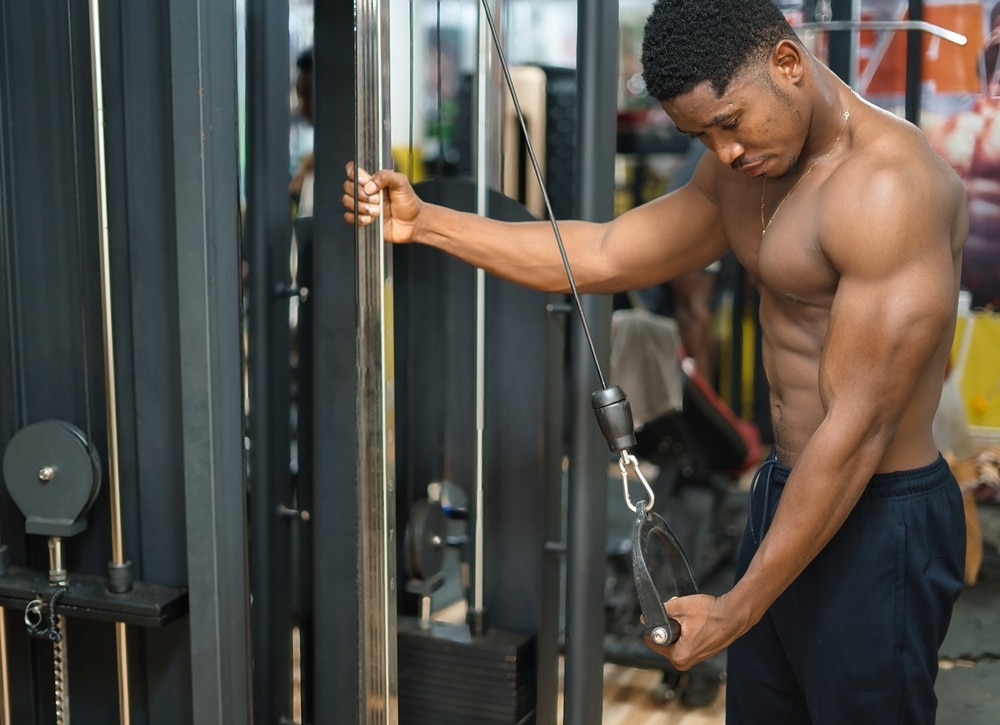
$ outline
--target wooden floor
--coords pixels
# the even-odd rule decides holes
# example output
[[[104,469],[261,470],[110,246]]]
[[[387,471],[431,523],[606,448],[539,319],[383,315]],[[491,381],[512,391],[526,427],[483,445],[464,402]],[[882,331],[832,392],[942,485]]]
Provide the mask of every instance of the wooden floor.
[[[678,700],[665,700],[661,692],[662,671],[651,670],[604,664],[604,688],[602,725],[725,725],[725,684],[721,686],[718,696],[711,705],[698,708],[687,707]],[[460,601],[433,614],[435,619],[459,623],[465,621],[465,603]],[[562,663],[560,660],[560,693],[557,708],[557,724],[563,725],[562,680]]]
[[[703,708],[688,708],[678,701],[665,702],[657,692],[662,676],[660,670],[644,670],[605,664],[604,669],[604,697],[602,725],[723,725],[725,721],[725,690],[723,685],[714,703]],[[561,702],[558,711],[562,712]]]
[[[725,725],[725,687],[724,682],[714,702],[708,706],[695,708],[688,707],[678,700],[665,700],[661,692],[662,671],[658,670],[639,669],[611,664],[604,664],[604,689],[602,725]],[[434,614],[434,618],[446,621],[465,622],[465,603],[460,601]],[[557,723],[563,725],[562,683],[560,679],[560,694],[557,709],[558,716]],[[739,481],[738,486],[744,490],[748,489],[752,475],[751,470]],[[609,477],[617,476],[617,469],[611,467]],[[651,471],[643,471],[648,479],[656,475]],[[761,459],[767,456],[767,450],[762,449]]]

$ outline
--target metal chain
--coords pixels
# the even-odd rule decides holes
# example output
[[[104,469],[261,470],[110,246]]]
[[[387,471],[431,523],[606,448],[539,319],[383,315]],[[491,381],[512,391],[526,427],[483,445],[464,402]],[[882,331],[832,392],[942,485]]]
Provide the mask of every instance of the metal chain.
[[[68,591],[63,586],[52,591],[47,603],[39,598],[34,599],[26,606],[24,620],[30,636],[53,643],[54,700],[56,716],[56,725],[69,725],[69,704],[67,688],[68,668],[66,645],[63,631],[65,618],[56,611],[58,600]],[[46,626],[41,625],[46,621]]]
[[[55,630],[55,638],[53,642],[54,699],[56,718],[56,725],[69,725],[68,672],[68,665],[65,639],[62,631],[65,618],[61,615],[53,615],[54,608],[50,606],[50,617],[52,617],[52,626]]]

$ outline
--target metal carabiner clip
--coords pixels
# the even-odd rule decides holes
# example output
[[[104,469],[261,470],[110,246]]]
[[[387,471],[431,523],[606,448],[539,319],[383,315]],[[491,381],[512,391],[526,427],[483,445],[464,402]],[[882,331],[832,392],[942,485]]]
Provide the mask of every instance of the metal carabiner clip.
[[[632,534],[633,576],[638,600],[643,616],[645,630],[651,642],[657,645],[669,645],[676,641],[680,634],[680,626],[677,621],[668,617],[663,606],[664,599],[657,587],[648,565],[650,546],[656,538],[667,558],[666,564],[670,571],[674,590],[679,597],[698,593],[693,571],[680,543],[664,519],[654,512],[648,511],[646,501],[639,501],[635,509],[637,515]]]
[[[44,620],[44,613],[46,606],[42,600],[36,598],[28,603],[25,609],[24,616],[24,622],[30,632],[38,629]]]
[[[646,509],[651,509],[655,500],[655,495],[651,486],[640,469],[637,458],[626,450],[621,452],[618,465],[621,474],[623,494],[626,505],[630,511],[637,512],[637,507],[632,502],[629,491],[629,483],[628,474],[626,466],[630,464],[633,468],[637,477],[645,489],[645,493],[648,498],[646,502]]]

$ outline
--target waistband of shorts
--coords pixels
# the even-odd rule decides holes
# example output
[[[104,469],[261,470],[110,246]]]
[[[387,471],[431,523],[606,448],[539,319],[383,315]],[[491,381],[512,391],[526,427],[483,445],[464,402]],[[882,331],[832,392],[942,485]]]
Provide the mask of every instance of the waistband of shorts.
[[[913,469],[901,471],[875,474],[869,482],[861,498],[880,498],[903,497],[916,494],[931,492],[944,483],[952,480],[951,470],[946,460],[939,454],[937,459],[928,465]],[[764,464],[770,466],[770,485],[783,486],[792,469],[772,458]]]

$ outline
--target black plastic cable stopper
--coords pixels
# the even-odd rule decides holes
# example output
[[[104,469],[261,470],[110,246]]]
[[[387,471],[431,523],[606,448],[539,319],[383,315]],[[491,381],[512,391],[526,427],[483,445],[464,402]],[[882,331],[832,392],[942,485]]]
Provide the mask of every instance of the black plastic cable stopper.
[[[637,443],[630,405],[623,390],[618,386],[613,386],[592,393],[592,403],[599,426],[612,451],[617,453],[635,447]]]

